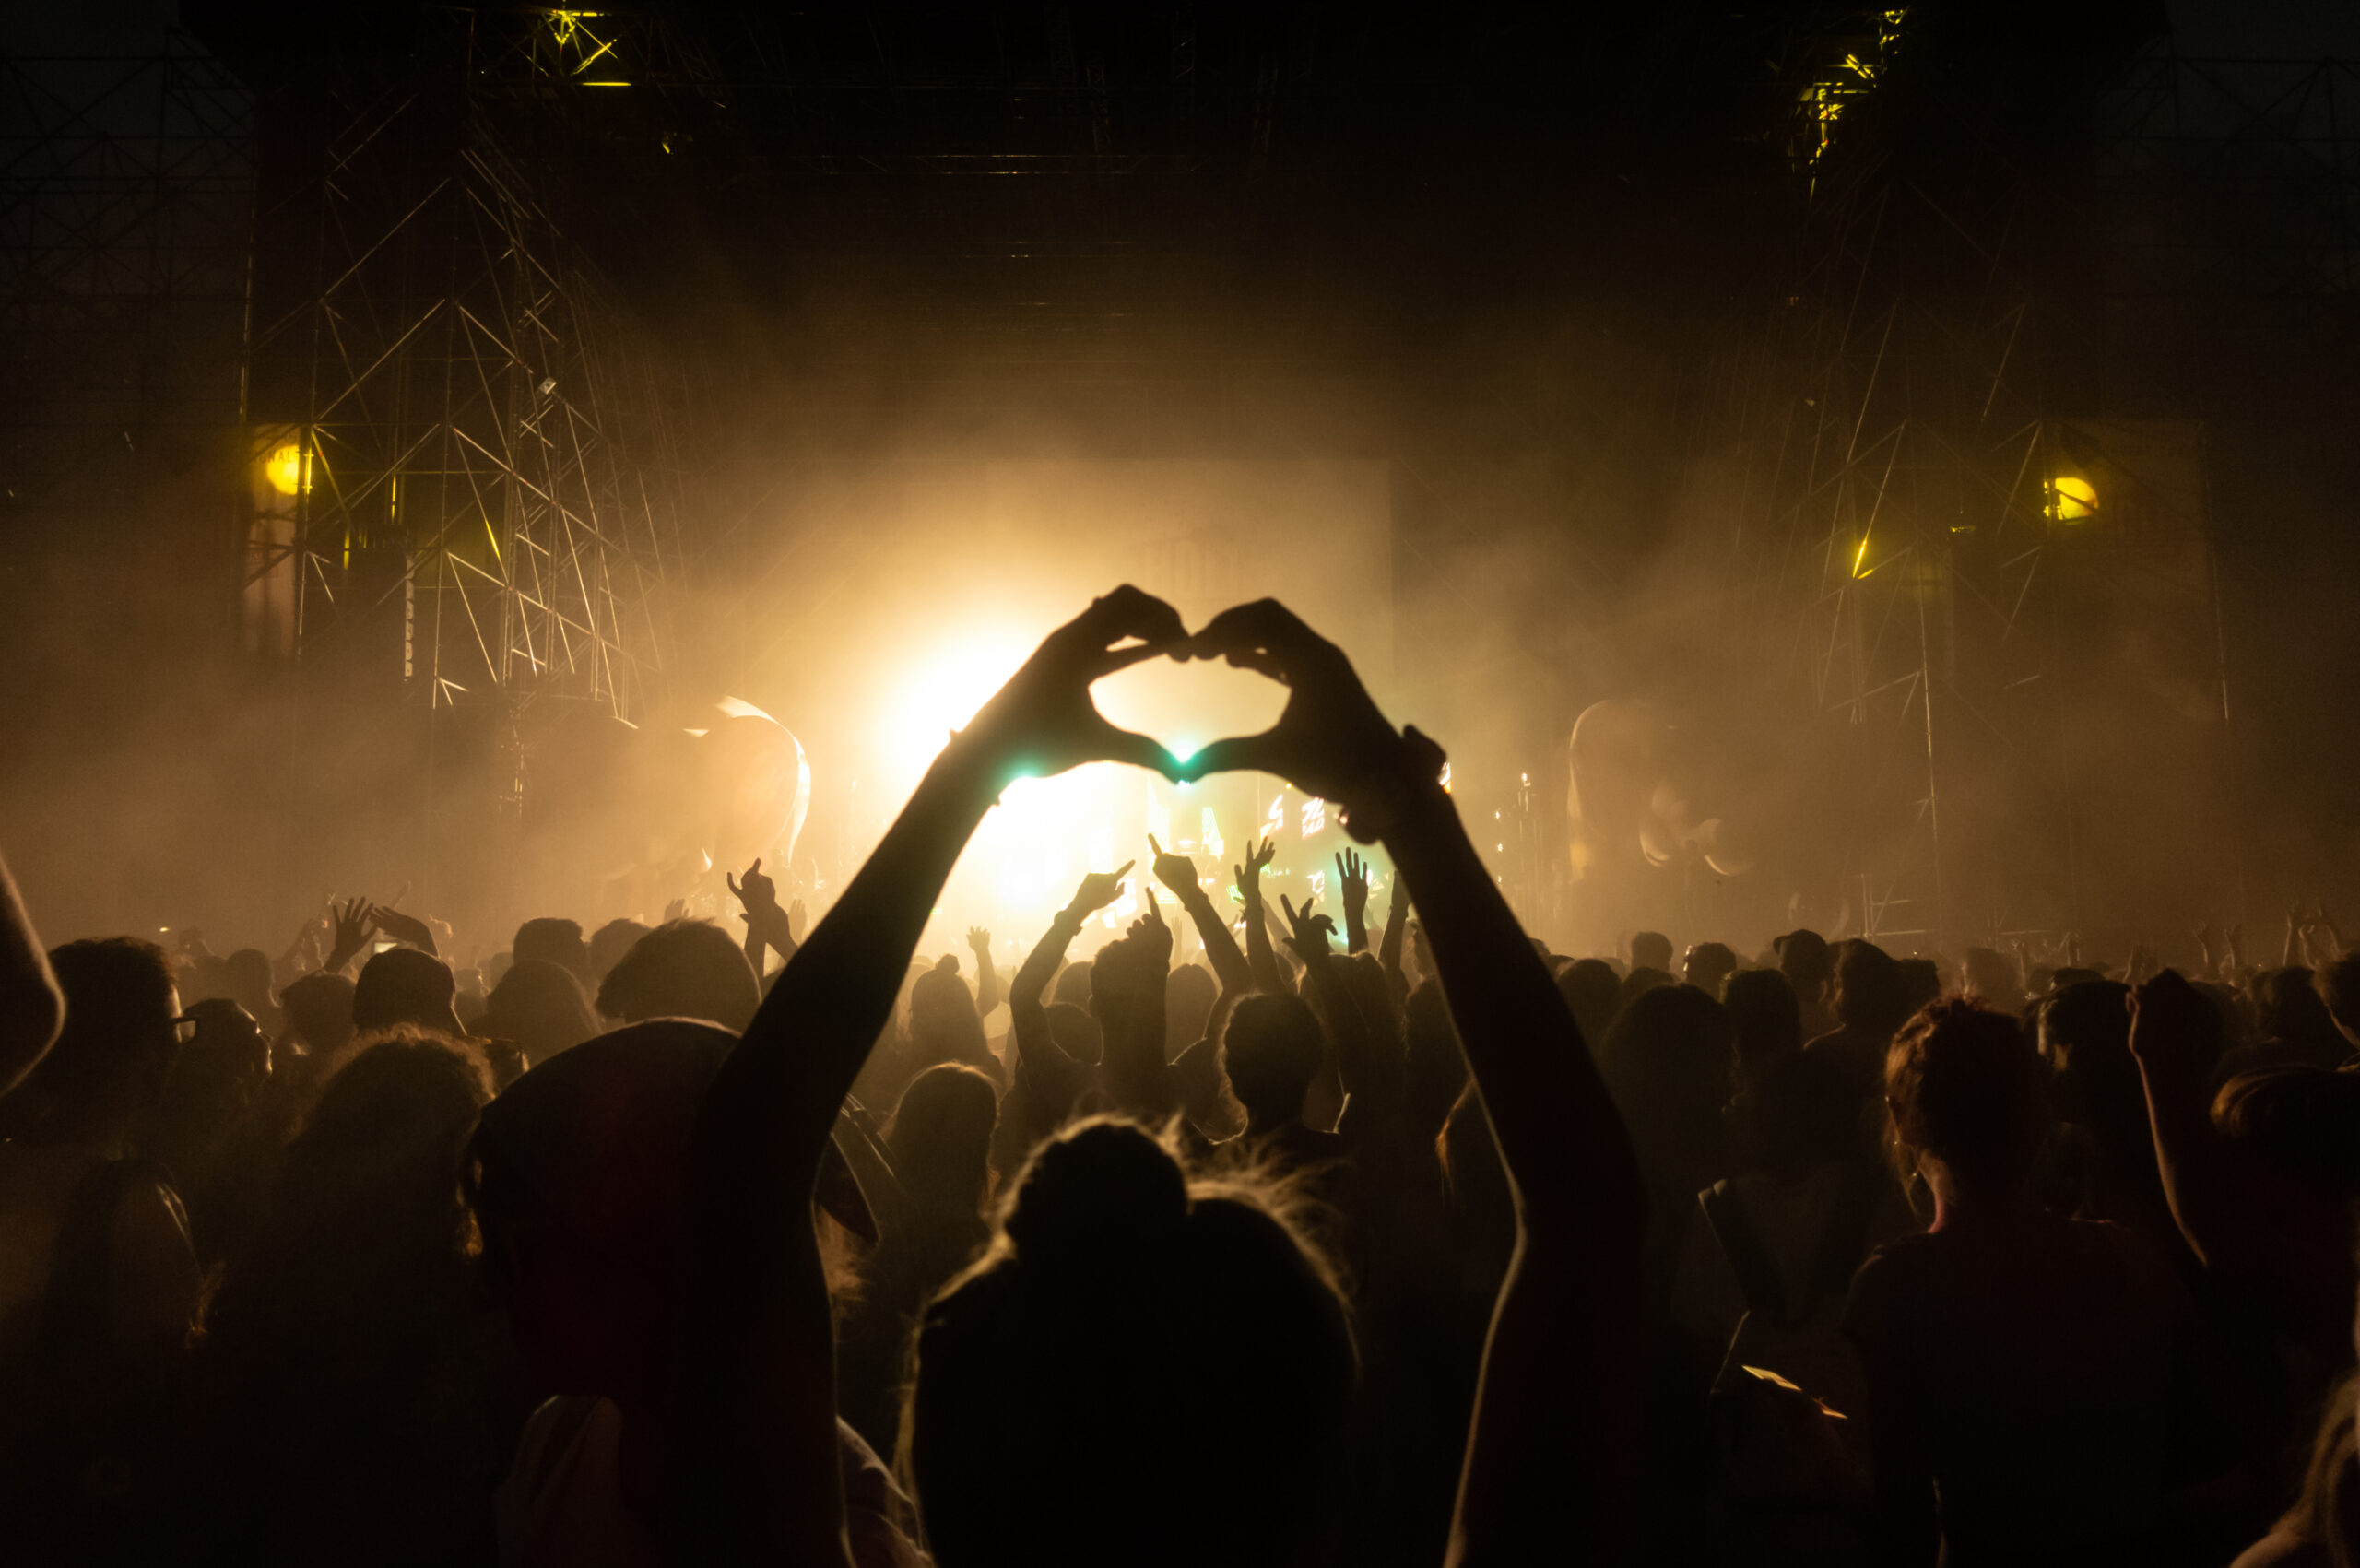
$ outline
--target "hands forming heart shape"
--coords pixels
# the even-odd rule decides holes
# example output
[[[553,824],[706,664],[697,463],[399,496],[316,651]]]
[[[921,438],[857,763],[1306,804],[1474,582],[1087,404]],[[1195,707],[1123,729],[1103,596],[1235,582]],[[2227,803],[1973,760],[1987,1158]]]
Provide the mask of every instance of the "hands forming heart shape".
[[[1053,632],[962,732],[962,739],[1011,776],[1052,774],[1093,760],[1116,760],[1149,768],[1178,783],[1232,770],[1266,772],[1340,806],[1347,831],[1363,843],[1375,841],[1393,795],[1412,784],[1434,782],[1443,763],[1441,749],[1413,728],[1398,732],[1373,702],[1345,654],[1274,599],[1231,607],[1191,634],[1171,605],[1126,584],[1094,602],[1081,616]],[[1089,688],[1107,676],[1159,655],[1181,662],[1221,658],[1233,667],[1259,672],[1289,689],[1289,698],[1276,725],[1259,735],[1215,740],[1187,759],[1175,758],[1160,741],[1115,726],[1097,710]]]

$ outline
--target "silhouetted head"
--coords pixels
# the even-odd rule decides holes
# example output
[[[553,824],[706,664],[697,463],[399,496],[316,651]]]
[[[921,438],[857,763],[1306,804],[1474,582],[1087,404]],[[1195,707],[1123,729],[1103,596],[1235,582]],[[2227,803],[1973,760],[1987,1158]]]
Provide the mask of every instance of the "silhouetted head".
[[[544,917],[525,921],[517,929],[511,949],[513,961],[538,960],[563,968],[587,985],[592,977],[588,950],[580,924],[568,918]]]
[[[1687,1173],[1713,1166],[1723,1157],[1726,1142],[1722,1112],[1733,1090],[1733,1033],[1728,1013],[1719,1003],[1693,987],[1666,984],[1648,991],[1633,1000],[1609,1032],[1602,1057],[1602,1073],[1645,1162],[1658,1171]]]
[[[997,1089],[986,1075],[969,1066],[947,1062],[921,1071],[904,1089],[883,1138],[898,1180],[921,1203],[974,1213],[982,1208],[998,1101]]]
[[[1606,961],[1591,958],[1575,961],[1558,973],[1555,981],[1594,1056],[1601,1049],[1608,1031],[1621,1008],[1622,979]]]
[[[271,1043],[260,1026],[240,1004],[228,998],[211,998],[190,1004],[187,1016],[195,1028],[174,1059],[144,1139],[148,1154],[164,1165],[185,1197],[194,1199],[227,1144],[242,1131],[244,1115],[269,1082],[272,1067]]]
[[[1826,941],[1816,932],[1800,928],[1776,938],[1774,943],[1780,969],[1801,1005],[1826,998],[1835,982],[1834,956]]]
[[[1650,966],[1636,966],[1622,981],[1619,993],[1618,1016],[1628,1009],[1636,999],[1655,990],[1673,984],[1671,975],[1665,970]]]
[[[257,1020],[270,1017],[276,1011],[272,1000],[273,985],[270,959],[259,949],[247,948],[233,951],[223,962],[223,974],[229,996]]]
[[[528,959],[516,961],[492,990],[474,1032],[488,1038],[510,1041],[521,1048],[530,1062],[537,1064],[578,1044],[599,1032],[591,1007],[573,973],[546,961]]]
[[[1333,1486],[1357,1366],[1346,1307],[1328,1267],[1273,1198],[1245,1184],[1190,1185],[1174,1157],[1139,1127],[1104,1120],[1080,1125],[1041,1147],[1019,1178],[986,1256],[936,1300],[922,1326],[903,1435],[930,1549],[944,1568],[1019,1562],[1056,1568],[1120,1561],[1150,1568],[1299,1563],[1311,1553]]]
[[[628,1022],[670,1018],[707,1020],[733,1032],[743,1032],[760,1006],[759,983],[739,944],[708,921],[680,920],[663,925],[642,938],[608,974],[596,994],[596,1010],[605,1017]]]
[[[462,1155],[491,1089],[486,1066],[473,1048],[424,1032],[401,1029],[355,1053],[336,1069],[284,1153],[264,1221],[230,1259],[207,1320],[210,1343],[253,1377],[289,1376],[288,1345],[298,1340],[313,1347],[294,1376],[317,1376],[324,1364],[341,1378],[384,1374],[414,1352],[420,1329],[431,1324],[455,1333],[470,1301],[472,1229],[461,1197]]]
[[[614,1396],[642,1390],[657,1374],[668,1343],[677,1278],[686,1244],[690,1145],[697,1111],[706,1089],[738,1041],[724,1028],[687,1019],[667,1018],[600,1035],[525,1073],[485,1109],[468,1152],[468,1197],[482,1232],[486,1268],[508,1307],[520,1350],[544,1386]]]
[[[1969,947],[1962,955],[1965,991],[1991,1008],[2015,1012],[2024,1003],[2023,983],[2012,959],[1988,947]]]
[[[1324,1033],[1307,1004],[1297,996],[1258,994],[1242,999],[1233,1009],[1223,1038],[1223,1064],[1234,1093],[1257,1130],[1266,1130],[1299,1119],[1307,1090],[1324,1057]]]
[[[1926,956],[1910,956],[1896,961],[1905,1017],[1939,999],[1944,991],[1941,966],[1937,959]]]
[[[2221,1086],[2211,1113],[2215,1125],[2248,1155],[2317,1189],[2347,1199],[2360,1195],[2360,1075],[2302,1066],[2238,1076]]]
[[[2283,968],[2265,973],[2253,985],[2257,1028],[2263,1039],[2315,1052],[2325,1065],[2332,1065],[2351,1050],[2319,991],[2314,987],[2311,971],[2300,968]]]
[[[1651,931],[1639,931],[1632,937],[1630,947],[1632,969],[1652,969],[1669,973],[1673,968],[1674,949],[1670,939],[1663,934]]]
[[[466,1033],[454,1009],[455,981],[449,966],[438,959],[413,949],[395,947],[375,954],[363,967],[353,990],[352,1022],[357,1034],[404,1027],[437,1032],[456,1037]]]
[[[1052,1000],[1087,1008],[1092,997],[1093,982],[1093,965],[1087,961],[1071,963],[1060,973],[1052,989]]]
[[[1909,1018],[1908,995],[1901,970],[1895,961],[1881,948],[1861,938],[1842,943],[1835,966],[1836,983],[1834,1009],[1840,1023],[1848,1030],[1887,1039]]]
[[[1752,970],[1730,975],[1724,985],[1723,1005],[1732,1026],[1736,1072],[1740,1083],[1756,1082],[1774,1064],[1799,1051],[1802,1043],[1800,1008],[1794,991],[1783,973],[1776,970]]]
[[[650,928],[634,920],[618,917],[604,924],[589,938],[587,949],[591,984],[601,983],[621,959],[648,933]]]
[[[919,974],[912,986],[908,1020],[909,1032],[923,1062],[962,1062],[980,1065],[991,1058],[975,997],[960,973],[957,956],[945,953],[933,968]]]
[[[1168,976],[1165,995],[1167,1051],[1176,1055],[1201,1038],[1219,991],[1218,982],[1203,966],[1193,962],[1184,964]]]
[[[1682,981],[1718,999],[1728,978],[1737,970],[1739,961],[1734,951],[1722,942],[1708,941],[1693,945],[1682,959]]]
[[[1127,933],[1101,948],[1092,964],[1091,993],[1086,1005],[1103,1026],[1117,1018],[1133,1018],[1138,1008],[1147,1004],[1155,984],[1164,975],[1168,947],[1146,936]]]
[[[353,1033],[354,983],[340,974],[317,973],[296,979],[280,993],[279,999],[287,1032],[316,1057],[331,1055],[348,1043]]]
[[[1423,1143],[1439,1135],[1468,1080],[1469,1069],[1447,1003],[1437,982],[1425,981],[1410,992],[1405,1006],[1405,1114],[1410,1136]]]
[[[170,963],[162,949],[141,939],[122,937],[68,943],[49,953],[50,963],[66,1005],[59,1037],[22,1087],[6,1102],[6,1130],[11,1137],[40,1129],[42,1136],[98,1143],[127,1135],[135,1120],[155,1105],[177,1053],[174,1020],[180,1007]]]
[[[1885,1079],[1886,1108],[1896,1151],[1906,1160],[1933,1159],[1948,1168],[1962,1193],[2001,1199],[2019,1192],[2028,1177],[2041,1140],[2042,1114],[2038,1060],[2014,1019],[1968,998],[1938,1002],[1911,1020],[1888,1052]]]
[[[2060,1120],[2083,1126],[2110,1142],[2149,1143],[2149,1124],[2143,1080],[2130,1050],[2129,986],[2116,982],[2097,981],[2071,985],[2046,998],[2036,1009],[2039,1050],[2048,1065],[2053,1110]]]

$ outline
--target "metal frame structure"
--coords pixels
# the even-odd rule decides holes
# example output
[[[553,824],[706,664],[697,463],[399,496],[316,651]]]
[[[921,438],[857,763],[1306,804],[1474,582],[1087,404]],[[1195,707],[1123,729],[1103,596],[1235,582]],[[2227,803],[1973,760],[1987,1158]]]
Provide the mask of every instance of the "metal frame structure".
[[[2028,627],[2050,535],[2047,423],[2033,358],[2044,328],[2026,264],[2043,237],[2042,190],[2001,159],[1970,159],[1969,178],[1940,191],[1898,171],[1865,118],[1895,50],[1907,47],[1899,13],[1869,13],[1856,29],[1811,40],[1800,53],[1788,163],[1805,201],[1791,281],[1760,339],[1739,359],[1739,449],[1745,479],[1728,587],[1730,648],[1783,649],[1764,672],[1774,692],[1808,706],[1857,792],[1839,890],[1865,936],[1926,946],[1988,937],[2052,890],[2000,885],[1999,868],[2039,860],[2071,869],[2069,816],[2045,756],[2045,644]],[[1963,805],[1992,795],[1992,755],[2017,784],[2007,816]],[[1953,131],[1972,144],[1989,133],[1962,112]],[[2002,851],[2000,833],[2036,841],[2036,855]]]
[[[1908,803],[1907,821],[1860,819],[1845,874],[1861,931],[1882,939],[1948,945],[2108,919],[2091,880],[2121,881],[2102,843],[2110,813],[2142,788],[2133,752],[2090,738],[2144,701],[2165,751],[2189,798],[2225,804],[2229,677],[2204,469],[2207,418],[2348,395],[2348,349],[2360,336],[2360,156],[2347,129],[2360,73],[2344,62],[2201,61],[2151,48],[2097,103],[2082,163],[2047,168],[1962,107],[1946,128],[1957,148],[1944,182],[1895,168],[1869,118],[1882,51],[1907,46],[1897,26],[1815,39],[1802,63],[1789,155],[1807,196],[1792,283],[1734,378],[1747,483],[1723,622],[1733,646],[1786,647],[1767,680],[1850,733],[1836,743],[1865,799]],[[2110,500],[2078,527],[2052,482],[2088,470]],[[2233,855],[2197,872],[2219,897],[2241,900],[2244,871]],[[2263,349],[2292,340],[2313,346],[2300,357]],[[2059,253],[2082,274],[2059,282]]]
[[[254,549],[249,573],[296,572],[296,652],[305,662],[348,662],[364,688],[399,690],[432,709],[491,701],[572,700],[636,719],[660,697],[670,630],[667,594],[682,566],[680,470],[659,388],[630,320],[567,242],[471,89],[470,57],[464,49],[428,61],[420,78],[352,98],[348,118],[328,143],[321,172],[287,208],[310,213],[315,282],[305,298],[257,334],[257,356],[305,373],[297,407],[260,410],[281,420],[263,443],[292,439],[303,466],[285,535]]]

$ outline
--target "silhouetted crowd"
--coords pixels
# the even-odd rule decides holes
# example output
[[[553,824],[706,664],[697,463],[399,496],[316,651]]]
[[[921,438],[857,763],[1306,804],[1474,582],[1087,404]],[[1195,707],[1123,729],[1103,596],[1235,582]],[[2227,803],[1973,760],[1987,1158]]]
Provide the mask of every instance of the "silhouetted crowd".
[[[813,925],[757,863],[727,881],[742,924],[529,919],[479,968],[437,922],[356,900],[333,908],[281,955],[119,937],[43,949],[0,867],[0,1561],[15,1563],[1145,1565],[1529,1563],[2360,1564],[2353,1205],[2360,1183],[2360,967],[2322,910],[2291,913],[2277,965],[2248,964],[2238,933],[2206,930],[2190,973],[2058,945],[1910,956],[1798,929],[1754,956],[1641,932],[1614,958],[1556,956],[1525,936],[1459,824],[1434,741],[1385,721],[1340,652],[1269,600],[1190,630],[1161,601],[1124,587],[1057,631],[943,751],[869,858]],[[1357,854],[1336,858],[1336,914],[1263,895],[1274,845],[1204,868],[1150,840],[1138,864],[1086,877],[1010,976],[974,931],[965,958],[916,951],[953,863],[1008,782],[1103,760],[1186,777],[1254,768],[1324,797],[1395,872],[1380,915]],[[1153,657],[1226,660],[1289,689],[1279,725],[1181,760],[1097,714],[1092,681]],[[1141,914],[1110,935],[1103,914],[1134,887]]]

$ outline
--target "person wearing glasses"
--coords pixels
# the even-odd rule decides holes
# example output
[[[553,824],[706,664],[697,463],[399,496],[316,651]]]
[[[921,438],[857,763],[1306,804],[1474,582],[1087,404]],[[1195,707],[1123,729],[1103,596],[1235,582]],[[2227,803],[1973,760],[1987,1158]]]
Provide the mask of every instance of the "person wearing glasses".
[[[48,955],[66,1015],[54,1044],[0,1105],[0,1515],[30,1520],[80,1474],[85,1457],[112,1447],[113,1436],[152,1421],[198,1306],[201,1277],[183,1206],[164,1169],[141,1157],[136,1135],[159,1101],[173,1063],[198,1020],[183,1016],[166,953],[151,942],[120,938],[67,943]]]

